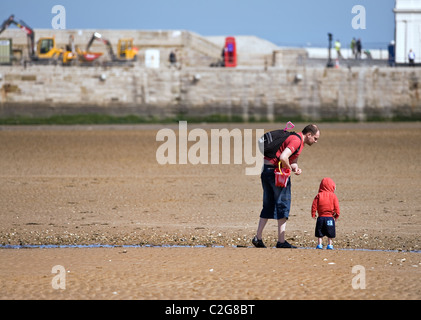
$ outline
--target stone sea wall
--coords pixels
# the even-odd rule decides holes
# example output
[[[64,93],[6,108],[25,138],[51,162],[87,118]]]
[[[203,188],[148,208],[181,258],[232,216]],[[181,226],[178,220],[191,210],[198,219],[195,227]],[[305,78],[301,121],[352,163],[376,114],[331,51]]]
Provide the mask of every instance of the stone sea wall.
[[[185,67],[180,70],[164,66],[158,69],[151,69],[137,65],[130,67],[73,67],[34,65],[25,67],[15,66],[0,66],[0,117],[24,116],[41,117],[62,114],[103,113],[113,115],[138,115],[147,117],[151,116],[161,118],[183,115],[194,117],[213,115],[222,115],[240,117],[246,120],[267,120],[272,121],[278,118],[329,119],[355,119],[360,120],[397,117],[421,120],[421,69],[411,68],[366,67],[352,68],[309,68],[304,66],[256,68],[252,67],[233,68]]]

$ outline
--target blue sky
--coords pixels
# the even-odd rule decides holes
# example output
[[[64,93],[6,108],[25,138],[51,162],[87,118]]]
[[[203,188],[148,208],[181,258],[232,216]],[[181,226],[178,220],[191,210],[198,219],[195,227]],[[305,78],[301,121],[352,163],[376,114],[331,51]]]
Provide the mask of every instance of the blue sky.
[[[387,45],[394,37],[395,24],[393,10],[396,0],[198,0],[115,0],[111,1],[85,0],[0,0],[0,23],[8,18],[10,14],[15,14],[16,19],[24,21],[33,28],[52,28],[52,20],[55,14],[51,12],[54,5],[62,5],[66,11],[66,29],[126,29],[149,30],[189,30],[205,36],[214,35],[254,35],[272,41],[278,45],[315,46],[327,46],[327,33],[330,32],[343,43],[347,43],[354,37],[362,39],[363,44],[374,48]],[[355,30],[352,26],[352,20],[356,15],[351,12],[354,5],[362,5],[366,12],[366,29]]]

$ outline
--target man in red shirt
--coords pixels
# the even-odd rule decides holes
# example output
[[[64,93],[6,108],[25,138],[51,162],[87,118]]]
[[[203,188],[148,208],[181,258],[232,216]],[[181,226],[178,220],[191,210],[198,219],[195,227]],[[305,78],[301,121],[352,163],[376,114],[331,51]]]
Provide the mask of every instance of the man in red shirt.
[[[286,222],[289,216],[291,200],[291,178],[289,178],[286,188],[275,186],[275,175],[274,170],[277,166],[277,162],[272,159],[265,158],[261,178],[263,190],[263,208],[261,212],[256,236],[251,240],[254,246],[260,248],[265,248],[262,238],[263,231],[269,219],[274,219],[278,221],[278,241],[276,245],[277,248],[296,248],[285,240],[285,236]],[[289,168],[295,175],[299,175],[303,172],[298,166],[298,158],[303,149],[305,144],[310,146],[318,141],[320,134],[318,127],[314,123],[306,126],[298,136],[294,134],[290,135],[283,143],[278,151],[279,159],[283,168]]]
[[[332,239],[336,237],[335,222],[340,214],[339,201],[335,193],[336,186],[334,182],[331,178],[324,178],[321,182],[317,196],[313,200],[311,212],[312,218],[316,219],[316,211],[318,214],[315,231],[315,235],[318,239],[317,249],[322,249],[323,247],[322,241],[324,236],[328,236],[328,244],[327,249],[333,249]]]

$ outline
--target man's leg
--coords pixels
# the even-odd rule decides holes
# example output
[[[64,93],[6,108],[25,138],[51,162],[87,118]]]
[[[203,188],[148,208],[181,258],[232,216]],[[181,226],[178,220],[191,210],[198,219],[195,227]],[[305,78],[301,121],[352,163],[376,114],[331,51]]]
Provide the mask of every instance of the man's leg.
[[[266,248],[266,247],[262,239],[262,236],[263,230],[268,220],[267,218],[260,218],[259,220],[258,229],[256,235],[252,240],[252,243],[255,247],[260,248]]]
[[[277,248],[295,248],[297,247],[288,243],[285,238],[286,225],[286,221],[288,220],[290,210],[291,200],[291,179],[289,179],[287,186],[284,188],[280,188],[278,196],[277,195],[276,209],[278,220],[278,241],[276,245]],[[279,217],[283,217],[280,220]]]
[[[286,223],[287,219],[285,218],[283,218],[278,220],[278,242],[283,243],[285,242],[285,237]]]
[[[262,238],[263,229],[264,229],[268,221],[268,219],[262,218],[260,218],[259,221],[258,227],[256,235],[259,240],[263,239]]]
[[[261,212],[259,221],[256,235],[252,242],[256,247],[265,247],[262,241],[263,234],[263,230],[268,222],[269,218],[273,218],[274,207],[275,205],[275,201],[273,193],[274,177],[274,168],[268,167],[270,166],[265,166],[261,174],[261,179],[263,191],[263,207]]]
[[[276,248],[297,248],[297,247],[290,244],[285,240],[286,219],[287,218],[283,218],[278,220],[278,241],[276,245]]]
[[[275,189],[276,209],[276,217],[278,221],[278,243],[285,244],[285,239],[286,223],[289,216],[291,201],[291,180],[289,179],[287,186],[284,188],[279,188]]]

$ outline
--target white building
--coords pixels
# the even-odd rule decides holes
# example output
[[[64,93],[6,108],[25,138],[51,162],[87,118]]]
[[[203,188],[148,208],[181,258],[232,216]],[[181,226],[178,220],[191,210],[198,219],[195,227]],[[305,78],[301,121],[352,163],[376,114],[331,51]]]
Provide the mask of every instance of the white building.
[[[396,63],[409,63],[408,57],[409,51],[412,49],[416,56],[415,63],[421,63],[421,0],[396,0],[394,12],[395,12],[395,24],[396,22],[395,39],[396,49],[395,53],[396,57]]]

